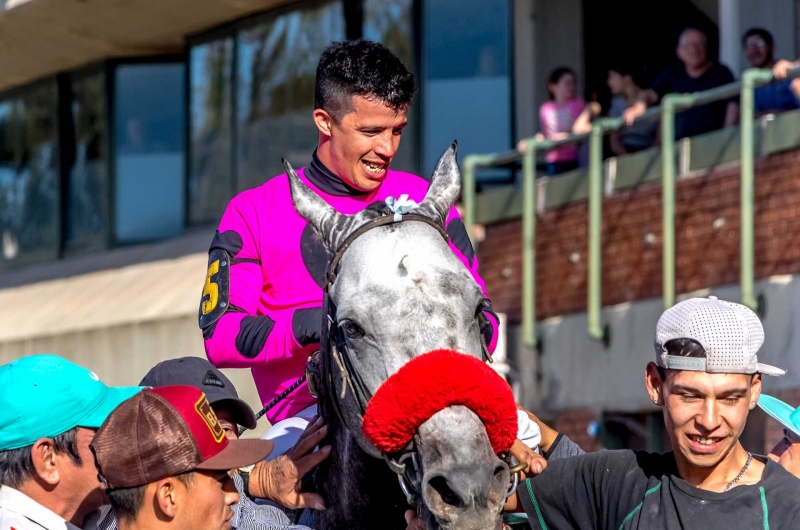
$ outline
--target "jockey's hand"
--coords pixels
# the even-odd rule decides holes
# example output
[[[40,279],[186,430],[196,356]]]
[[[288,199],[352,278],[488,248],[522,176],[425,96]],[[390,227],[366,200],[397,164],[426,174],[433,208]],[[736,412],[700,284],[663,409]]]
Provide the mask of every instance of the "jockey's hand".
[[[295,445],[289,451],[273,460],[259,462],[250,473],[249,492],[251,496],[268,499],[288,509],[308,508],[322,510],[326,508],[322,497],[314,493],[300,492],[302,478],[330,455],[331,446],[325,446],[315,453],[314,448],[325,438],[328,429],[322,418],[315,418],[309,424]]]
[[[407,524],[406,530],[426,530],[425,525],[415,512],[411,510],[407,510],[405,513],[405,517]]]

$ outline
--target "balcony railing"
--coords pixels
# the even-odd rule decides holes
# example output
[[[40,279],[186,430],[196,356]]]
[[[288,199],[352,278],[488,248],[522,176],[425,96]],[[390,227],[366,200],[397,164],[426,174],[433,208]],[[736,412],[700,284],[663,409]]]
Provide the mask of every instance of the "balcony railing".
[[[601,322],[601,288],[602,214],[604,182],[603,140],[604,134],[625,128],[622,118],[603,118],[593,121],[590,133],[575,135],[557,141],[528,138],[524,154],[511,151],[500,153],[467,155],[463,161],[463,191],[464,221],[469,235],[476,220],[476,169],[506,166],[522,161],[522,243],[523,253],[521,317],[523,345],[530,347],[536,346],[535,263],[536,213],[537,205],[536,164],[537,155],[559,146],[589,140],[588,186],[589,190],[587,308],[589,336],[609,343],[608,327]],[[750,69],[745,71],[739,81],[702,92],[686,94],[669,94],[662,98],[660,106],[652,108],[635,120],[634,124],[661,120],[661,142],[663,233],[663,297],[665,309],[675,304],[675,209],[676,143],[674,137],[675,114],[684,110],[739,95],[741,112],[740,125],[741,186],[740,209],[741,223],[740,246],[740,274],[741,302],[755,310],[759,304],[754,292],[754,190],[755,128],[754,94],[757,86],[774,81],[771,70]],[[788,72],[788,78],[800,77],[800,67]]]

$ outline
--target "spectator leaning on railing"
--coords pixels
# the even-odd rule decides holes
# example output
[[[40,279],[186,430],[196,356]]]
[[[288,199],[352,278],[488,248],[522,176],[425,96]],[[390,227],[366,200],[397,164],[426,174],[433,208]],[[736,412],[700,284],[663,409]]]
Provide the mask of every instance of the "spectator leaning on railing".
[[[539,113],[541,133],[537,134],[538,139],[545,139],[558,141],[566,138],[571,134],[574,123],[584,109],[585,104],[583,99],[577,97],[577,75],[570,67],[561,67],[554,70],[550,75],[548,83],[548,89],[551,100],[541,106]],[[578,147],[575,143],[557,147],[549,150],[546,156],[548,175],[554,175],[578,168]],[[523,154],[526,144],[526,140],[522,140],[518,143],[517,150]]]
[[[775,61],[774,54],[774,41],[770,32],[761,28],[752,28],[747,30],[742,39],[743,48],[750,67],[764,69],[772,69],[776,79],[783,80],[758,87],[755,91],[755,98],[754,105],[756,113],[778,112],[800,108],[800,78],[786,79],[788,70],[798,66],[799,62],[793,62],[783,59]]]
[[[676,53],[682,63],[673,65],[664,70],[649,89],[642,92],[637,102],[626,110],[624,114],[625,121],[629,125],[646,111],[647,107],[655,105],[668,93],[692,93],[708,90],[733,82],[734,78],[730,70],[724,65],[710,61],[708,57],[707,37],[702,30],[690,27],[683,30],[680,35]],[[677,114],[675,118],[675,139],[701,134],[732,125],[738,121],[739,105],[735,98],[731,98],[688,109]]]

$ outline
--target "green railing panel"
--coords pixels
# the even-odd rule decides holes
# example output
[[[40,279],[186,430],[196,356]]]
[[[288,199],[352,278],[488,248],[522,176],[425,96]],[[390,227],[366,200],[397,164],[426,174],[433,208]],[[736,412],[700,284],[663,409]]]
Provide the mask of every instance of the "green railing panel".
[[[614,181],[614,190],[621,190],[633,188],[646,183],[656,182],[660,182],[662,178],[661,148],[651,148],[639,152],[626,155],[616,158],[616,173]]]
[[[478,195],[476,201],[476,219],[479,224],[487,224],[499,222],[506,220],[518,219],[522,216],[523,198],[518,185],[509,185],[490,189]]]
[[[690,138],[690,154],[688,167],[689,171],[703,170],[740,159],[741,155],[740,144],[740,127],[727,128]]]
[[[756,153],[771,154],[795,148],[800,144],[800,109],[773,116],[775,117],[767,122],[763,128],[761,149],[756,148]],[[762,130],[760,126],[758,129]]]
[[[562,207],[574,202],[587,199],[589,195],[588,173],[586,169],[577,169],[552,177],[548,177],[548,180],[544,186],[544,208],[548,210]]]

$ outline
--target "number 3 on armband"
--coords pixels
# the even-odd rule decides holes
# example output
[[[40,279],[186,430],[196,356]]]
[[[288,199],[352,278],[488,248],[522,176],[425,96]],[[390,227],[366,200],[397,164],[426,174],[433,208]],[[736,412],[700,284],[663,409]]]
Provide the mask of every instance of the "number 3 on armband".
[[[213,249],[209,255],[209,262],[199,309],[199,324],[201,328],[206,328],[218,320],[227,310],[229,302],[230,268],[230,258],[223,249]]]

